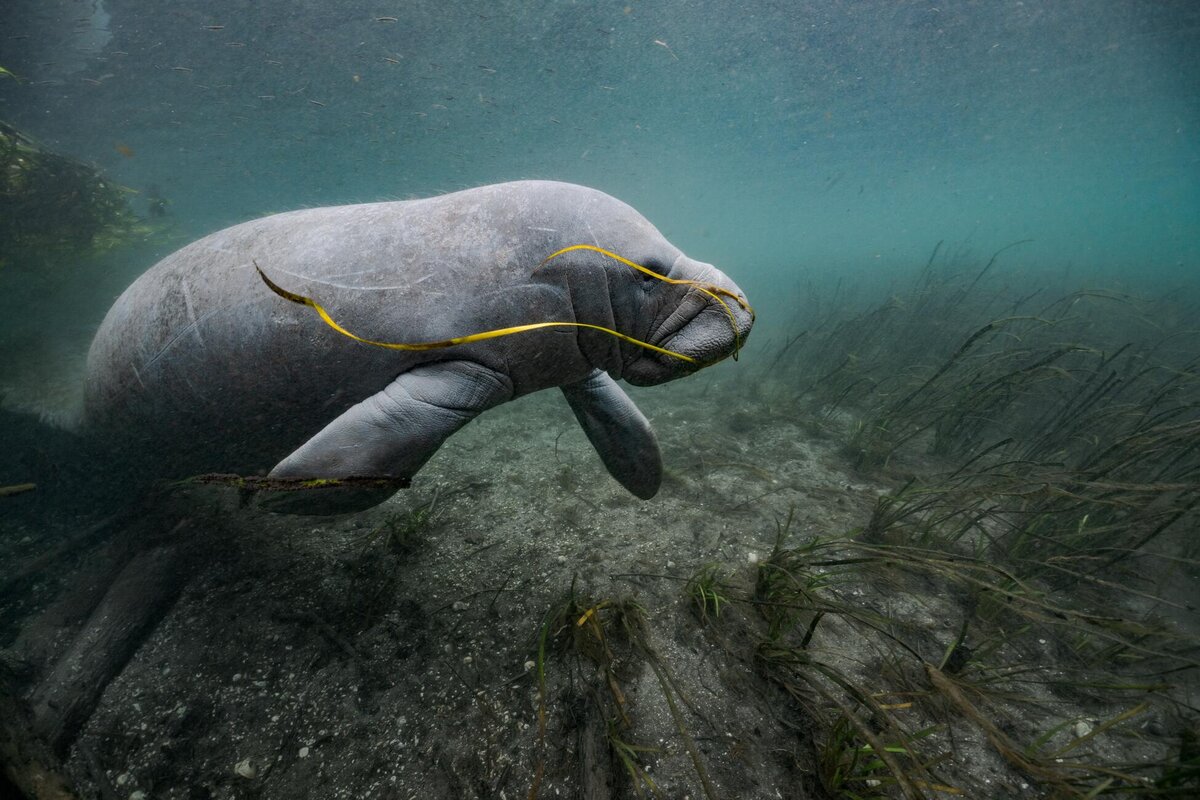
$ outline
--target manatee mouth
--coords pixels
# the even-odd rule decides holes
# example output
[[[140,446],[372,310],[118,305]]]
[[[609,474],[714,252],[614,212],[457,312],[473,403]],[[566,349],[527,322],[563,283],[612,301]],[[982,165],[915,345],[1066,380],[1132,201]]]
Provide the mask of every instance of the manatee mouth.
[[[723,307],[711,301],[695,312],[691,319],[665,341],[664,348],[692,357],[695,362],[692,371],[708,366],[730,357],[736,359],[750,331],[751,321],[748,314],[742,313],[735,304]]]
[[[622,378],[634,385],[653,385],[688,375],[731,356],[736,359],[738,351],[744,344],[753,323],[753,315],[734,300],[717,301],[710,295],[693,289],[658,327],[653,340],[656,345],[676,355],[661,353],[645,354],[626,368]]]

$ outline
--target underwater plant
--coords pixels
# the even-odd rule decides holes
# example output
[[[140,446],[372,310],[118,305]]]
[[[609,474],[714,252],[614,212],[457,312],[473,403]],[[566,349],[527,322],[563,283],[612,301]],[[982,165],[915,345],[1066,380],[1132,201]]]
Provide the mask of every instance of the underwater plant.
[[[646,665],[654,675],[678,735],[688,755],[705,797],[714,800],[717,795],[681,709],[681,703],[700,719],[704,719],[687,698],[668,666],[649,642],[645,609],[630,597],[594,598],[577,593],[573,583],[565,599],[547,613],[540,630],[535,665],[538,688],[538,726],[537,761],[533,772],[529,798],[538,797],[546,766],[546,731],[548,712],[547,668],[552,646],[561,655],[587,699],[589,709],[584,724],[596,727],[603,721],[605,740],[614,761],[623,767],[631,788],[638,797],[666,797],[643,759],[649,754],[660,753],[660,748],[631,742],[635,710],[627,687],[637,666]],[[598,765],[583,765],[590,782],[607,780]]]
[[[700,620],[706,623],[720,618],[723,606],[729,603],[726,593],[725,578],[720,564],[705,564],[688,580],[684,590]]]
[[[912,287],[855,311],[840,285],[829,303],[811,295],[796,330],[777,343],[762,395],[772,414],[833,437],[858,472],[889,484],[860,528],[794,543],[779,524],[772,553],[756,566],[753,600],[765,625],[756,658],[767,675],[817,722],[821,784],[834,796],[886,796],[983,791],[955,770],[949,783],[919,772],[972,739],[1014,773],[1052,797],[1187,795],[1164,786],[1188,777],[1188,748],[1169,749],[1160,718],[1196,719],[1188,688],[1200,668],[1200,639],[1177,621],[1195,612],[1185,593],[1195,579],[1200,500],[1200,343],[1187,295],[1149,299],[1094,289],[1058,291],[1027,281],[1019,292],[991,281],[998,254],[974,269],[960,255],[939,266],[940,243]],[[863,671],[838,656],[835,640],[851,631],[867,640],[878,658]],[[943,755],[890,761],[882,755],[918,737]],[[857,719],[882,738],[873,743],[854,727]],[[747,600],[732,590],[732,604]]]
[[[131,190],[107,180],[94,168],[46,149],[31,138],[7,123],[0,121],[0,267],[19,266],[24,269],[39,270],[51,267],[64,255],[73,256],[96,255],[128,243],[146,238],[154,231],[134,214],[128,203]]]

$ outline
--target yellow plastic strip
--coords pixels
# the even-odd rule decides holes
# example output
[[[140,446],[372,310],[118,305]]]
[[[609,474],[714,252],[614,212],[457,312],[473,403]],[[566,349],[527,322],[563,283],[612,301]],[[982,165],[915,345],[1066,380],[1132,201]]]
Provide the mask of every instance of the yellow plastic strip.
[[[596,252],[630,267],[643,274],[669,284],[691,286],[707,295],[721,305],[729,319],[734,336],[733,359],[737,360],[741,344],[734,315],[722,296],[731,298],[754,319],[754,312],[747,302],[733,292],[714,285],[690,280],[668,278],[615,253],[597,246],[585,244],[577,244],[562,248],[542,260],[540,266],[559,256],[572,251],[584,250]]]
[[[651,277],[667,283],[679,285],[689,285],[708,290],[713,293],[734,299],[742,309],[753,315],[753,309],[744,300],[734,293],[721,287],[696,281],[680,279],[671,279],[623,257],[613,252],[593,245],[581,244],[576,244],[561,249],[546,257],[541,263],[543,265],[549,261],[565,253],[580,250],[586,250],[599,253],[615,260]]]
[[[337,323],[321,305],[311,298],[285,290],[269,279],[255,261],[254,266],[263,282],[277,295],[292,302],[313,308],[326,324],[339,333],[355,341],[372,346],[401,351],[427,351],[496,338],[519,333],[554,327],[571,327],[591,329],[603,332],[640,347],[690,363],[697,363],[696,359],[634,338],[609,328],[586,323],[553,321],[526,324],[476,333],[440,341],[415,343],[396,343],[367,339],[354,334]]]

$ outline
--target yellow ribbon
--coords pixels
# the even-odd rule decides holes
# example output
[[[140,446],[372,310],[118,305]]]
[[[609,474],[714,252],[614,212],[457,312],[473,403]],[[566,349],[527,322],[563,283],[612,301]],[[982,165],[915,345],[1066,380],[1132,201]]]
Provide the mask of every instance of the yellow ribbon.
[[[385,342],[361,337],[346,329],[335,321],[325,309],[313,299],[284,289],[273,282],[254,261],[255,268],[263,282],[276,294],[289,301],[313,308],[327,325],[339,333],[355,341],[372,346],[401,351],[428,351],[551,327],[574,327],[598,330],[640,347],[691,363],[697,363],[696,359],[634,338],[606,327],[585,323],[558,321],[531,323],[481,332],[439,341],[412,343]]]
[[[537,322],[480,332],[439,341],[414,343],[400,343],[379,341],[358,336],[337,323],[323,307],[310,297],[291,292],[277,285],[262,270],[254,260],[253,265],[263,282],[277,295],[289,301],[313,308],[326,324],[339,333],[355,341],[372,346],[401,351],[428,351],[552,327],[573,327],[600,331],[637,346],[690,363],[698,363],[695,358],[651,344],[606,327],[587,323],[559,321]],[[585,250],[596,252],[630,267],[639,272],[669,284],[691,286],[704,293],[720,304],[729,318],[734,335],[733,359],[737,359],[741,347],[734,314],[722,297],[730,297],[753,318],[754,312],[744,300],[732,292],[717,286],[694,281],[668,278],[610,251],[592,245],[576,244],[561,249],[544,258],[539,267],[559,256],[572,251]]]

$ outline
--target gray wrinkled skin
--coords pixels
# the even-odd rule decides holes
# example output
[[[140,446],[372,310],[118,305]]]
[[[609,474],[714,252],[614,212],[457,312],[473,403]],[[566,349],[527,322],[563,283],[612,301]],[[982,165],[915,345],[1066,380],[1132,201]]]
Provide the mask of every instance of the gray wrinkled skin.
[[[139,278],[111,308],[89,351],[84,429],[148,480],[221,472],[284,478],[411,477],[452,433],[486,408],[541,389],[560,387],[613,476],[639,497],[653,496],[661,476],[661,461],[651,427],[613,379],[643,386],[673,380],[732,354],[735,334],[727,312],[703,292],[654,280],[595,252],[577,250],[540,265],[555,250],[578,243],[600,246],[672,278],[704,281],[741,295],[734,283],[712,266],[687,258],[631,207],[598,191],[562,182],[522,181],[467,190],[429,199],[310,209],[274,215],[218,231],[170,255]],[[256,274],[255,264],[279,286],[318,301],[339,324],[362,338],[391,342],[427,342],[536,321],[575,321],[600,325],[693,357],[699,365],[658,354],[595,330],[553,328],[426,352],[398,352],[355,342],[326,326],[314,311],[273,294]],[[391,493],[359,491],[338,507],[290,507],[305,512],[366,508]],[[741,339],[749,333],[751,316],[729,300]]]

